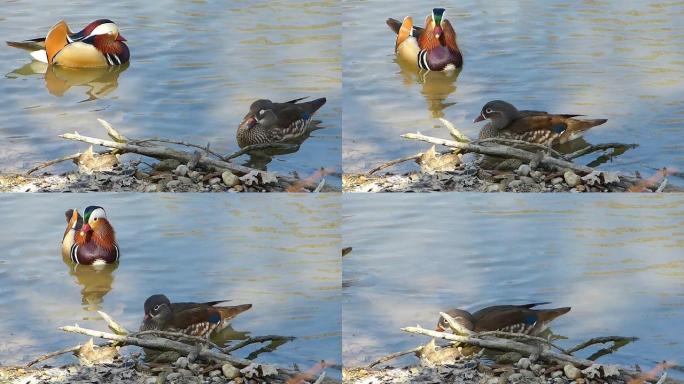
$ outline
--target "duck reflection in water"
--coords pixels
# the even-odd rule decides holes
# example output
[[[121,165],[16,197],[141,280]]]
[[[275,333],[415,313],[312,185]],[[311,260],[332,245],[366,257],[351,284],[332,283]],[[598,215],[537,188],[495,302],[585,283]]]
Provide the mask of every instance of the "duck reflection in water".
[[[63,258],[64,262],[67,266],[70,274],[81,288],[82,305],[87,312],[96,312],[102,309],[102,304],[105,296],[111,291],[114,281],[114,272],[118,267],[118,262],[111,264],[89,265],[73,264],[69,258]],[[99,315],[95,314],[94,319],[100,319]]]
[[[299,150],[302,144],[310,137],[311,133],[319,129],[325,128],[320,120],[313,120],[310,124],[307,132],[298,138],[274,144],[274,146],[270,148],[248,151],[248,158],[242,165],[252,168],[267,171],[267,167],[273,159],[275,157],[295,153]]]
[[[420,69],[416,69],[414,65],[398,58],[397,57],[396,61],[400,68],[400,73],[403,78],[403,84],[408,88],[413,87],[415,83],[420,85],[420,91],[427,103],[428,110],[431,118],[444,118],[444,110],[455,103],[446,101],[451,94],[457,89],[456,82],[462,69],[447,71],[431,71]]]
[[[74,68],[59,66],[51,66],[37,61],[33,61],[5,75],[9,78],[18,78],[24,76],[44,75],[45,85],[49,93],[58,97],[62,97],[72,88],[82,89],[87,97],[82,102],[95,100],[105,97],[117,89],[119,75],[129,67],[129,62],[122,65],[97,68]]]

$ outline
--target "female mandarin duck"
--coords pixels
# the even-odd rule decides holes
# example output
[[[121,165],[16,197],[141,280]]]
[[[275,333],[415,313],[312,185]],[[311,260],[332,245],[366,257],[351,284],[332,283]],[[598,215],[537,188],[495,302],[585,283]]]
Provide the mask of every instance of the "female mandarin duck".
[[[544,331],[552,320],[570,311],[571,307],[565,307],[553,309],[533,309],[534,307],[550,303],[544,302],[542,303],[534,303],[522,305],[503,305],[486,307],[472,314],[467,311],[456,309],[451,309],[446,311],[455,321],[465,328],[475,332],[499,331],[532,335],[537,335]],[[445,319],[440,317],[436,330],[442,332],[451,329]]]
[[[326,97],[307,102],[297,103],[306,98],[300,98],[283,103],[275,103],[270,100],[262,99],[252,103],[248,112],[239,126],[237,132],[237,142],[240,148],[257,144],[275,143],[298,139],[307,135],[314,113],[326,103]]]
[[[6,42],[11,46],[24,49],[31,50],[31,55],[34,59],[44,63],[69,67],[104,67],[124,64],[130,59],[129,49],[125,43],[126,39],[120,35],[117,25],[109,19],[99,19],[89,24],[82,30],[76,33],[71,32],[66,22],[60,21],[50,30],[45,38],[37,38],[20,42]]]
[[[85,209],[83,218],[76,209],[66,211],[67,225],[62,243],[62,256],[77,264],[96,265],[114,263],[119,260],[119,249],[115,237],[115,232],[108,220],[104,208],[97,206],[90,206]]]
[[[144,304],[144,319],[140,327],[140,331],[150,330],[173,331],[181,332],[189,335],[209,338],[212,333],[228,326],[233,318],[239,314],[251,308],[252,304],[244,304],[236,306],[215,306],[227,300],[223,300],[200,303],[185,302],[175,303],[170,303],[169,299],[163,294],[157,294],[149,297]]]
[[[570,115],[566,114],[554,115],[541,111],[519,110],[511,104],[500,100],[493,100],[484,105],[479,116],[473,121],[476,123],[487,119],[491,121],[480,130],[479,140],[495,137],[515,139],[549,146],[566,143],[582,136],[588,129],[606,123],[606,119],[583,120],[574,118],[582,115]]]
[[[445,8],[434,8],[431,15],[427,16],[424,29],[414,26],[411,16],[405,17],[402,23],[397,20],[391,18],[387,20],[387,24],[397,35],[395,50],[400,59],[414,64],[421,69],[435,71],[455,70],[462,67],[463,59],[456,40],[456,33],[451,24],[444,16]]]

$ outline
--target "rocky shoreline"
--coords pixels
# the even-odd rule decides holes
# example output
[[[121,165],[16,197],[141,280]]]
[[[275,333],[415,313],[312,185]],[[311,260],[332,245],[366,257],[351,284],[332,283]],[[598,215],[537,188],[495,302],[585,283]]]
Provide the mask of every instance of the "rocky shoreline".
[[[397,368],[391,367],[379,369],[357,368],[345,368],[343,372],[343,383],[348,384],[382,384],[399,383],[432,384],[441,383],[474,384],[566,384],[574,383],[579,384],[601,383],[606,384],[644,384],[649,382],[661,384],[667,383],[674,384],[681,384],[681,382],[664,376],[660,373],[629,374],[617,366],[596,364],[581,370],[571,364],[548,366],[531,362],[529,358],[521,358],[517,363],[510,365],[498,364],[488,365],[478,358],[466,358],[451,363],[439,365],[421,365]]]
[[[134,354],[123,359],[118,359],[111,363],[87,366],[83,365],[70,365],[58,367],[45,366],[38,368],[16,367],[0,367],[0,383],[25,384],[51,384],[61,383],[80,384],[103,383],[121,384],[128,383],[155,384],[184,384],[188,383],[207,384],[259,384],[263,383],[284,384],[306,384],[310,383],[325,384],[339,384],[340,381],[321,376],[319,371],[316,376],[305,372],[289,371],[285,373],[273,366],[261,365],[252,365],[239,369],[229,364],[203,365],[189,362],[186,357],[179,358],[175,363],[168,365],[149,365],[142,362],[139,355]]]
[[[477,162],[469,162],[453,169],[436,171],[430,170],[412,171],[400,174],[387,173],[382,175],[357,174],[345,173],[343,177],[343,192],[350,192],[516,192],[525,192],[548,193],[567,192],[571,193],[594,192],[682,192],[682,189],[667,184],[666,179],[656,180],[639,179],[640,177],[622,177],[616,173],[608,172],[597,172],[581,176],[571,170],[557,171],[544,171],[537,169],[533,170],[528,164],[519,165],[514,171],[491,171],[482,169]]]
[[[325,185],[322,177],[310,180],[300,180],[294,177],[288,180],[273,177],[265,179],[264,174],[250,173],[240,176],[229,171],[215,172],[196,169],[192,170],[186,165],[170,158],[157,163],[151,168],[135,160],[119,163],[106,170],[87,171],[77,170],[56,175],[48,173],[34,176],[22,174],[0,174],[0,192],[236,192],[339,192],[338,188]]]

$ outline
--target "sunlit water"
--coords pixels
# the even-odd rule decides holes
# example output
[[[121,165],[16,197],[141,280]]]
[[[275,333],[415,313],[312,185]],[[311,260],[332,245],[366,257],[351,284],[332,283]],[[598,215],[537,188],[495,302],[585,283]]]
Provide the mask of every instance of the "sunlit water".
[[[118,71],[79,71],[49,70],[47,74],[35,73],[39,66],[27,67],[31,62],[28,52],[2,45],[0,52],[0,93],[3,97],[0,107],[0,140],[3,150],[0,154],[0,168],[4,171],[26,170],[39,162],[81,151],[85,145],[56,138],[58,134],[76,130],[83,134],[106,138],[105,133],[95,119],[106,119],[128,137],[139,138],[163,137],[203,144],[209,142],[215,151],[227,154],[238,150],[235,135],[237,127],[253,101],[260,98],[283,101],[305,96],[327,97],[328,101],[315,117],[323,122],[296,153],[278,156],[268,164],[268,169],[284,173],[296,171],[304,178],[323,166],[339,173],[341,154],[341,62],[341,16],[338,1],[268,1],[192,2],[163,1],[145,2],[133,1],[67,3],[51,1],[1,1],[0,32],[3,40],[18,40],[45,35],[51,26],[63,18],[76,31],[95,19],[106,17],[117,23],[131,50],[131,65]],[[329,177],[329,182],[340,184],[336,177]],[[245,162],[248,158],[244,155],[236,161]]]
[[[298,337],[269,353],[261,354],[258,360],[288,366],[295,362],[302,368],[312,367],[321,360],[339,364],[341,343],[339,229],[339,197],[334,195],[316,197],[279,195],[264,199],[259,196],[226,197],[175,194],[151,197],[138,194],[98,194],[94,195],[61,195],[57,202],[54,197],[8,195],[0,196],[0,214],[4,219],[0,236],[3,252],[0,258],[0,330],[4,336],[0,348],[0,365],[25,363],[44,353],[72,346],[87,339],[82,336],[61,332],[56,327],[76,324],[102,330],[107,328],[94,310],[102,309],[130,329],[136,329],[142,320],[144,300],[151,294],[164,293],[173,301],[200,301],[230,299],[232,304],[253,303],[253,308],[233,319],[232,326],[239,338],[272,334]],[[62,212],[71,207],[82,208],[91,203],[105,207],[121,248],[121,259],[117,268],[96,272],[89,266],[75,266],[63,262],[59,246],[66,223]],[[243,357],[258,348],[254,347],[237,353]]]
[[[433,72],[424,78],[412,70],[402,70],[396,62],[393,50],[395,37],[384,21],[389,17],[399,19],[412,14],[415,24],[422,25],[435,3],[423,0],[389,3],[377,1],[347,1],[343,3],[344,34],[343,43],[344,112],[343,161],[345,171],[368,170],[382,162],[426,150],[429,145],[399,138],[402,133],[419,131],[436,137],[450,138],[448,132],[436,118],[444,116],[470,137],[476,137],[482,125],[471,124],[487,100],[499,99],[508,101],[523,109],[547,110],[552,113],[585,114],[593,118],[607,118],[609,122],[588,132],[585,139],[592,144],[611,142],[636,143],[641,145],[604,165],[600,169],[652,174],[655,167],[673,167],[682,170],[684,159],[681,149],[684,145],[684,104],[682,100],[684,55],[684,6],[681,2],[641,1],[494,1],[485,3],[469,0],[446,4],[448,18],[456,30],[465,61],[464,68],[456,77]],[[584,164],[595,159],[597,155],[580,158]],[[675,178],[674,183],[683,185],[684,181]]]
[[[573,346],[592,337],[613,335],[637,336],[640,340],[599,361],[629,365],[636,363],[649,369],[661,360],[673,360],[679,363],[684,355],[684,341],[680,331],[684,308],[684,198],[680,196],[596,196],[581,198],[532,195],[487,197],[481,194],[462,194],[457,197],[442,194],[429,196],[372,196],[344,195],[343,214],[343,244],[354,248],[344,259],[343,278],[343,359],[345,365],[366,364],[384,355],[414,347],[429,339],[403,333],[399,328],[417,324],[434,329],[440,310],[456,307],[475,310],[489,305],[549,301],[556,306],[571,306],[573,310],[552,323],[552,332],[569,338],[558,342],[563,346]]]

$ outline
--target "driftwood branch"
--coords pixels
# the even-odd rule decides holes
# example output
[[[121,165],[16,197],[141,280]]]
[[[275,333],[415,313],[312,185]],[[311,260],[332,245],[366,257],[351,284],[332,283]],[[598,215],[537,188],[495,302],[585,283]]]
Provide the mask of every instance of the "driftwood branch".
[[[442,339],[458,342],[484,348],[498,350],[517,352],[526,356],[537,355],[546,359],[571,363],[576,366],[582,366],[587,367],[592,365],[594,361],[579,358],[567,354],[555,352],[550,350],[527,344],[507,339],[482,339],[475,336],[472,337],[445,333],[430,330],[419,327],[405,327],[400,330],[410,333],[420,334]]]
[[[190,162],[193,158],[193,153],[186,152],[163,146],[145,146],[127,143],[124,143],[84,136],[76,132],[59,135],[59,137],[69,140],[73,140],[120,150],[124,152],[134,153],[159,159],[174,159],[186,163]],[[259,174],[268,174],[267,172],[208,157],[203,154],[197,162],[205,167],[226,170],[239,174],[246,174],[251,172],[255,172]]]
[[[175,351],[187,355],[195,353],[200,357],[214,361],[227,362],[238,367],[245,367],[252,363],[252,361],[232,356],[212,349],[203,347],[198,350],[195,346],[172,340],[157,337],[151,338],[144,338],[113,334],[113,333],[98,331],[84,328],[77,326],[65,326],[58,328],[62,331],[81,334],[102,339],[116,341],[127,345],[131,345],[158,350]]]
[[[173,144],[200,149],[204,151],[208,154],[212,155],[217,158],[223,160],[223,157],[219,154],[213,151],[209,147],[209,143],[205,146],[203,146],[196,144],[183,141],[174,140],[162,138],[149,138],[145,139],[135,140],[128,141],[132,144],[144,145],[146,143],[158,142],[165,143]]]
[[[570,169],[576,172],[584,174],[588,174],[594,171],[594,168],[576,164],[544,154],[539,158],[538,154],[520,149],[502,145],[486,146],[459,142],[452,140],[443,139],[427,136],[420,133],[408,133],[401,136],[408,139],[423,141],[430,143],[482,154],[508,158],[514,158],[529,162],[537,161],[549,167],[561,170],[566,169]]]
[[[535,148],[543,152],[548,152],[555,157],[568,161],[571,160],[566,156],[554,149],[549,146],[544,145],[515,139],[501,138],[493,137],[495,138],[490,138],[474,141],[473,144],[480,145],[486,143],[490,143],[501,144],[509,146],[521,146],[527,148]]]

